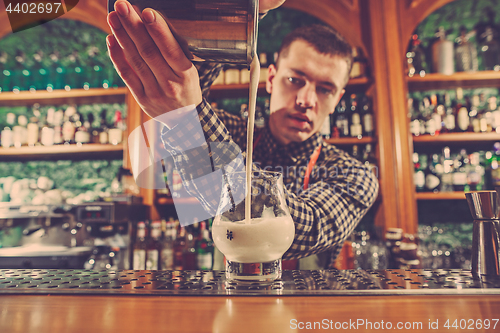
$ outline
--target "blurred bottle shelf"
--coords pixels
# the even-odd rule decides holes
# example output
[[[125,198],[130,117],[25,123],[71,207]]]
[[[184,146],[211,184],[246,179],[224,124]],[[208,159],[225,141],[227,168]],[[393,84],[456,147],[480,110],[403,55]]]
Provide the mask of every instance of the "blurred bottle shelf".
[[[110,144],[84,144],[80,145],[74,144],[64,145],[44,146],[37,146],[31,147],[25,146],[18,148],[0,148],[0,160],[5,161],[22,161],[38,159],[86,159],[107,158],[105,159],[115,158],[119,159],[123,157],[123,144],[114,145]]]
[[[465,132],[463,133],[445,133],[437,135],[428,135],[414,136],[412,141],[416,144],[426,144],[439,144],[460,143],[483,142],[491,142],[500,141],[500,133],[490,132],[492,133],[481,133]]]
[[[229,98],[244,97],[248,97],[249,91],[249,84],[219,84],[217,85],[213,85],[210,90],[210,97],[215,99],[220,98]],[[370,78],[364,77],[350,79],[346,87],[346,90],[353,91],[358,90],[362,90],[366,89],[371,82]],[[260,82],[258,88],[258,95],[261,96],[267,94],[266,89],[266,83]]]
[[[465,200],[465,192],[436,192],[438,193],[430,192],[417,192],[416,195],[416,199],[419,200]]]
[[[33,92],[27,91],[21,91],[17,93],[13,92],[4,92],[0,93],[0,106],[21,106],[33,103],[38,103],[44,105],[70,104],[95,103],[123,103],[124,99],[128,92],[128,88],[124,87],[106,89],[102,88],[82,89],[72,89],[68,91],[64,90],[44,91],[37,91]]]
[[[354,137],[344,137],[340,138],[335,138],[325,139],[324,141],[329,144],[338,145],[351,145],[362,144],[375,143],[376,139],[373,137],[364,137],[360,138]]]
[[[408,87],[410,91],[420,91],[459,88],[457,87],[465,88],[500,87],[500,71],[478,71],[474,72],[460,72],[450,75],[446,75],[435,73],[426,74],[425,76],[421,77],[419,76],[407,77]]]

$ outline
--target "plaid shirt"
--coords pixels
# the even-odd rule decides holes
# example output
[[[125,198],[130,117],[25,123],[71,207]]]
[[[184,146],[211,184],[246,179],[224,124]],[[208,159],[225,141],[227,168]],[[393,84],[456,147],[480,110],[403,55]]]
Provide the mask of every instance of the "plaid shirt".
[[[378,182],[374,174],[360,162],[334,146],[326,144],[318,132],[304,142],[293,142],[287,145],[277,143],[267,126],[255,132],[255,137],[261,136],[255,148],[253,157],[254,167],[271,171],[279,171],[283,173],[286,201],[291,215],[295,223],[295,237],[292,245],[282,258],[287,259],[297,259],[329,250],[332,254],[332,259],[336,258],[344,242],[374,202],[378,192]],[[203,178],[212,176],[214,171],[238,161],[238,156],[245,156],[246,146],[246,121],[238,116],[212,109],[208,102],[204,99],[196,108],[197,116],[182,120],[177,126],[164,132],[162,136],[167,150],[174,151],[174,160],[188,191],[197,197],[204,206],[215,208],[219,198],[214,198],[213,193],[221,189],[207,186],[215,183]],[[204,97],[208,92],[211,84],[220,72],[221,66],[204,64],[199,67],[200,80]],[[308,190],[303,190],[305,172],[311,156],[318,145],[322,145],[321,153],[310,177]],[[201,140],[185,133],[201,124],[205,138]],[[244,169],[244,165],[238,165],[237,169]]]

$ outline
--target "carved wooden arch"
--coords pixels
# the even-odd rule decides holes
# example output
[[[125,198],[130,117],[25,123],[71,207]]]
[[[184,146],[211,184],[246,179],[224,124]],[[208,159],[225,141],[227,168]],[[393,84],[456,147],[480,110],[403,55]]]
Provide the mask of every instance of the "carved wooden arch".
[[[451,2],[456,0],[405,0],[403,1],[398,1],[399,7],[400,23],[401,29],[400,29],[402,45],[403,49],[402,54],[406,51],[406,48],[413,32],[420,23],[429,15],[438,9]]]
[[[88,24],[94,26],[107,33],[111,33],[106,19],[107,15],[107,1],[101,0],[84,0],[86,1],[81,1],[70,11],[57,19],[77,20]],[[13,32],[12,31],[5,8],[2,2],[2,7],[0,7],[0,39]]]
[[[365,54],[369,54],[366,46],[363,41],[359,0],[287,0],[283,6],[289,8],[301,11],[316,17],[333,27],[336,30],[352,45],[362,48]]]

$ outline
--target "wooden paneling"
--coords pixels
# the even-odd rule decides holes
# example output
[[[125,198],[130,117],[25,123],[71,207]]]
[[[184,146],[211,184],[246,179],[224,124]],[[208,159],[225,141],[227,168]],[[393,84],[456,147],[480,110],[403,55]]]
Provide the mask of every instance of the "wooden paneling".
[[[56,19],[68,19],[81,21],[96,27],[104,31],[109,34],[111,32],[106,20],[107,12],[107,1],[103,0],[80,0],[76,6],[70,11]],[[0,1],[0,39],[13,32],[12,31],[7,14],[4,3]]]
[[[357,46],[362,48],[365,54],[369,54],[365,44],[363,43],[361,27],[360,12],[360,0],[310,0],[306,1],[302,0],[288,0],[284,3],[284,7],[295,9],[312,15],[320,19],[334,28],[349,41],[352,45]]]
[[[371,0],[367,2],[370,15],[374,70],[375,84],[377,95],[376,103],[378,110],[377,114],[380,152],[381,185],[384,190],[383,199],[383,204],[385,212],[385,227],[401,227],[407,232],[415,233],[417,228],[417,210],[414,196],[413,175],[413,169],[410,164],[411,137],[408,130],[406,112],[400,112],[406,108],[406,84],[404,80],[403,56],[399,51],[401,46],[399,33],[398,10],[398,0]],[[384,189],[389,189],[387,194]]]
[[[400,50],[400,54],[404,54],[408,45],[411,35],[420,22],[426,18],[430,14],[441,7],[455,0],[406,0],[404,1],[399,1],[399,15],[401,24],[400,25],[401,41],[403,41]]]

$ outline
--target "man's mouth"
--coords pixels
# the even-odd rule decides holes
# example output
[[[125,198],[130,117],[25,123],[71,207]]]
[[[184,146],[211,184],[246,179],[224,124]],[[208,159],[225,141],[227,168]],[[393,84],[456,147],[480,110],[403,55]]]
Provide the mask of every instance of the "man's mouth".
[[[311,123],[311,122],[307,116],[300,114],[294,114],[289,116],[290,118],[299,122]]]

